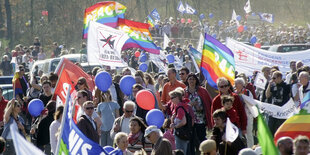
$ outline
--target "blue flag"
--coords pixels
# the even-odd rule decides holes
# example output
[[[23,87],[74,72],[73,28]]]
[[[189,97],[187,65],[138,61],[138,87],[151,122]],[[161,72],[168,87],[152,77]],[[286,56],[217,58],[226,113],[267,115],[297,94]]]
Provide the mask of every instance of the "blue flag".
[[[177,8],[178,11],[183,14],[184,12],[185,14],[186,10],[182,2],[183,1],[180,1]]]
[[[156,8],[151,12],[151,14],[155,20],[160,21],[160,16]]]
[[[197,14],[197,10],[195,9],[191,6],[186,3],[185,11],[186,9],[185,13],[189,14],[193,14],[191,15],[196,14]]]

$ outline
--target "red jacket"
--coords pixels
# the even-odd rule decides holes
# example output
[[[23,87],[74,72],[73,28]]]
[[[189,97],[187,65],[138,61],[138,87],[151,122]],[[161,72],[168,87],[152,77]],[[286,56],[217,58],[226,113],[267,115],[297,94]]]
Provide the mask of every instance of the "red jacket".
[[[246,130],[247,122],[247,117],[245,111],[245,109],[238,95],[234,93],[229,94],[232,96],[234,96],[234,101],[233,106],[234,108],[237,112],[240,119],[241,127],[242,130]],[[215,110],[222,108],[221,99],[221,93],[219,94],[213,99],[211,109],[211,118],[213,118],[212,115]]]
[[[211,109],[212,99],[210,95],[207,90],[202,87],[199,86],[197,92],[203,103],[203,106],[205,114],[206,120],[206,124],[208,129],[212,129],[213,126],[211,125],[213,124],[212,121],[211,117],[212,119]],[[189,98],[189,94],[185,91],[185,98]]]
[[[234,108],[227,110],[226,110],[223,108],[226,112],[227,115],[232,123],[235,124],[239,129],[240,127],[240,120],[236,110]]]
[[[3,95],[0,102],[0,121],[4,121],[3,120],[4,111],[8,102],[8,100],[4,99]]]

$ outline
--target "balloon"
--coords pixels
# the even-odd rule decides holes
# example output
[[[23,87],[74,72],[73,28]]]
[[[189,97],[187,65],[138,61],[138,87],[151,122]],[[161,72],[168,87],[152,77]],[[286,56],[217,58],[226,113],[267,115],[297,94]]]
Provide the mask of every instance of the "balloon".
[[[256,43],[255,42],[254,47],[261,48],[261,44],[260,43]]]
[[[244,31],[246,31],[248,27],[246,25],[242,26],[244,27]]]
[[[120,81],[120,88],[124,94],[128,96],[132,94],[132,87],[135,83],[136,85],[136,82],[133,76],[129,75],[125,75],[127,76],[122,77]]]
[[[147,58],[146,54],[142,54],[139,61],[141,62],[145,62],[147,59]]]
[[[109,153],[115,150],[114,149],[112,146],[106,146],[102,148],[107,152],[105,153]]]
[[[201,20],[205,18],[205,15],[204,14],[200,14],[200,16],[199,16]]]
[[[213,16],[213,13],[209,13],[209,18],[213,18],[214,14]]]
[[[254,12],[252,12],[252,16],[256,16],[256,13]]]
[[[256,36],[252,36],[250,39],[250,43],[253,44],[254,44],[258,41],[257,40]]]
[[[241,16],[239,15],[238,14],[236,18],[239,22],[241,20]]]
[[[217,35],[214,33],[213,35],[212,33],[212,37],[216,39]]]
[[[154,96],[150,91],[146,90],[142,90],[138,92],[136,96],[136,100],[139,107],[145,110],[150,110],[155,108],[155,98]]]
[[[189,23],[191,23],[192,21],[189,17],[187,21]]]
[[[181,23],[185,23],[185,19],[183,18],[181,18]]]
[[[99,73],[98,73],[95,78],[95,83],[99,90],[103,91],[101,92],[106,92],[110,87],[112,83],[112,79],[109,73],[104,71],[103,71]]]
[[[170,55],[167,55],[167,59],[169,63],[174,63],[175,59],[173,55],[172,54],[168,54]]]
[[[28,110],[31,115],[35,117],[39,116],[44,109],[44,105],[42,101],[39,99],[33,99],[33,101],[32,99],[28,105]]]
[[[143,63],[139,65],[139,70],[143,71],[141,72],[146,72],[148,68],[148,65],[145,63]]]
[[[135,52],[135,57],[139,58],[138,57],[140,56],[140,52],[138,51]]]
[[[161,128],[164,122],[165,118],[163,112],[157,109],[153,109],[149,111],[146,116],[146,121],[148,125],[148,126],[153,125],[157,126],[157,128]]]
[[[237,30],[239,33],[243,32],[244,28],[242,25],[240,25]]]
[[[218,23],[219,26],[222,26],[223,25],[223,21],[221,20],[219,20]]]

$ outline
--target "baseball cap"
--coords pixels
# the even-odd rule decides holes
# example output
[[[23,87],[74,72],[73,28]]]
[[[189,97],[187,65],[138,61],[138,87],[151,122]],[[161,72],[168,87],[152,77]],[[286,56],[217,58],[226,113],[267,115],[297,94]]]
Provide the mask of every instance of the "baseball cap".
[[[156,126],[152,125],[150,126],[149,126],[146,128],[144,136],[146,137],[151,133],[154,131],[158,131],[159,130]]]

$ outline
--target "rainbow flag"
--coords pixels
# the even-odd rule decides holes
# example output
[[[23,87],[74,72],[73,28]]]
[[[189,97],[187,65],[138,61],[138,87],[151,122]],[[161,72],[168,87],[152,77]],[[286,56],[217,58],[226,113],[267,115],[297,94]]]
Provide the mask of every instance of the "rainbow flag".
[[[100,2],[86,9],[85,8],[84,18],[83,35],[83,39],[86,39],[87,37],[89,25],[89,21],[95,21],[102,24],[113,27],[113,28],[117,27],[118,19],[120,18],[124,18],[124,14],[126,10],[126,7],[123,5],[117,2],[111,1],[103,1],[105,2]]]
[[[207,81],[213,88],[217,89],[217,85],[216,82],[218,78],[223,77],[227,78],[231,83],[232,85],[234,84],[235,70],[235,66],[234,55],[231,50],[224,45],[222,43],[215,39],[211,36],[207,34],[205,34],[205,38],[204,42],[200,69]]]
[[[310,96],[310,92],[307,92],[307,93],[303,99],[301,105],[303,105],[301,110],[300,110],[298,114],[294,115],[286,120],[278,129],[274,136],[274,140],[276,143],[278,139],[284,136],[288,136],[294,139],[295,138],[299,135],[304,135],[310,137],[310,106],[309,102]]]
[[[148,24],[151,25],[149,26],[153,28],[155,25],[155,23],[153,19],[148,15],[147,17],[148,19]]]
[[[124,49],[133,48],[139,48],[151,53],[155,54],[159,54],[160,52],[159,48],[153,43],[152,39],[151,34],[149,31],[149,24],[137,22],[125,19],[121,19],[121,17],[118,21],[119,29],[123,31],[129,35],[130,39],[128,39],[125,43],[123,47],[123,51]]]
[[[14,76],[12,80],[13,87],[15,92],[14,91],[15,95],[14,97],[16,97],[16,95],[23,94],[22,86],[21,85],[20,81],[19,77],[20,79],[19,72],[15,72]]]

